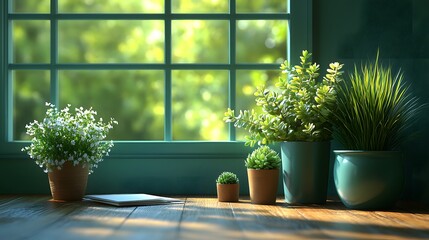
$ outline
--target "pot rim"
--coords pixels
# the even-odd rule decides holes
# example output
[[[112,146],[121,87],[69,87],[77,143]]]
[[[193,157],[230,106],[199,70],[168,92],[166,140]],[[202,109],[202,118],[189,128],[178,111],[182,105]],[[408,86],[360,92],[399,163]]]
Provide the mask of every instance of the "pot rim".
[[[329,140],[325,140],[327,141],[281,141],[278,143],[330,143],[333,141]]]
[[[263,171],[273,171],[281,169],[280,168],[266,169],[261,169],[247,168],[247,170]]]
[[[374,151],[368,150],[333,150],[334,153],[340,153],[338,154],[345,153],[388,153],[386,152],[391,153],[401,153],[401,151],[397,150],[390,150],[382,151],[378,150]]]

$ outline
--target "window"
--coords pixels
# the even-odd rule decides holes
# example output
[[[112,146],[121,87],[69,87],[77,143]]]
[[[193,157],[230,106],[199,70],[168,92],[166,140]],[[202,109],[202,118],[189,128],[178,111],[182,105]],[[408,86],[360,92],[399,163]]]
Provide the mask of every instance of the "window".
[[[146,154],[189,152],[183,146],[196,145],[203,146],[192,150],[215,154],[218,146],[225,147],[226,152],[235,153],[233,141],[243,139],[244,133],[222,122],[223,114],[227,108],[248,109],[254,106],[253,94],[255,85],[263,81],[277,76],[279,64],[294,50],[288,48],[293,35],[307,37],[307,32],[291,28],[294,19],[297,24],[307,27],[300,19],[307,19],[308,1],[267,0],[263,1],[231,0],[146,0],[90,0],[9,0],[3,2],[2,23],[2,80],[1,84],[2,104],[1,122],[4,127],[0,133],[3,137],[2,153],[17,153],[27,138],[25,134],[25,125],[35,119],[43,118],[46,102],[51,102],[62,108],[66,105],[92,107],[104,118],[114,117],[119,123],[109,137],[117,142],[115,150],[129,154],[140,154],[144,149]]]

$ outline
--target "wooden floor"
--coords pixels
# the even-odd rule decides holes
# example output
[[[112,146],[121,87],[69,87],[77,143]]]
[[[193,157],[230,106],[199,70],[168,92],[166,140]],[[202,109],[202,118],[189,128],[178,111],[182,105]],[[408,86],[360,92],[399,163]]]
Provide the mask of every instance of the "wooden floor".
[[[219,203],[215,197],[193,197],[181,198],[186,202],[177,204],[120,208],[87,201],[67,203],[51,202],[48,196],[0,196],[0,239],[105,239],[193,239],[197,240],[212,239],[222,240],[227,239],[333,239],[429,239],[429,211],[420,210],[356,211],[346,209],[338,202],[329,202],[322,206],[289,206],[278,199],[277,204],[272,206],[250,204],[249,200],[242,200],[238,203]]]

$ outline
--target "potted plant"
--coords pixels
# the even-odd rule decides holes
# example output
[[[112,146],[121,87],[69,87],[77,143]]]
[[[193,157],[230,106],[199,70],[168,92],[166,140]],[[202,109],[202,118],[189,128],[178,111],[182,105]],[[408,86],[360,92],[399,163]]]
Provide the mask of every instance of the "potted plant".
[[[229,172],[222,172],[218,177],[216,181],[217,185],[217,191],[218,201],[221,202],[237,202],[239,199],[239,180],[235,173]]]
[[[96,112],[91,109],[76,108],[74,114],[69,111],[70,105],[59,111],[54,105],[47,103],[47,109],[45,117],[42,122],[34,121],[26,126],[27,134],[32,136],[31,145],[23,148],[22,151],[25,151],[48,175],[52,196],[54,200],[70,201],[82,199],[86,189],[88,174],[92,173],[94,168],[102,161],[104,156],[108,156],[110,150],[113,146],[113,141],[103,142],[109,131],[118,122],[112,119],[106,123],[101,119],[97,120],[95,118]]]
[[[336,106],[336,87],[341,79],[343,65],[336,62],[330,64],[326,74],[321,81],[317,81],[319,74],[319,65],[310,61],[311,54],[304,50],[300,59],[300,64],[292,67],[286,60],[281,66],[282,74],[273,86],[266,85],[258,87],[255,93],[257,105],[262,107],[262,113],[258,114],[253,110],[240,111],[236,117],[234,110],[228,109],[223,120],[227,122],[233,122],[235,127],[247,129],[250,134],[247,138],[246,144],[252,146],[257,143],[264,144],[275,142],[280,142],[282,158],[283,180],[285,199],[287,203],[321,203],[326,202],[328,172],[329,174],[330,142],[332,135],[332,126],[333,116],[332,112]]]
[[[418,99],[412,95],[404,81],[403,74],[400,70],[397,74],[393,74],[390,66],[384,67],[379,61],[379,53],[373,62],[368,62],[359,69],[355,65],[354,72],[349,76],[350,82],[340,85],[338,92],[338,106],[334,114],[336,118],[334,135],[346,150],[340,150],[334,151],[336,155],[334,166],[334,179],[336,188],[341,200],[347,207],[355,209],[371,209],[388,208],[393,206],[401,193],[404,179],[403,174],[403,162],[402,155],[398,148],[406,136],[408,127],[416,120],[417,114],[423,106],[418,104]]]
[[[265,145],[259,147],[249,154],[245,161],[245,165],[247,169],[249,185],[249,189],[251,201],[252,204],[275,204],[276,200],[278,185],[279,171],[281,160],[277,152]]]

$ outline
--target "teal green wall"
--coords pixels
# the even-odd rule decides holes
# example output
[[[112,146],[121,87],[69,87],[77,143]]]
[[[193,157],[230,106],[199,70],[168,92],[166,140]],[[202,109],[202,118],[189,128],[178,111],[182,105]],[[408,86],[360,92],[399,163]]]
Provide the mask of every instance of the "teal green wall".
[[[333,61],[339,61],[345,64],[348,71],[356,64],[374,58],[377,50],[380,49],[380,53],[384,63],[390,63],[396,70],[403,69],[406,80],[412,85],[412,91],[424,102],[429,102],[429,1],[425,0],[318,0],[313,2],[313,54],[322,67]],[[403,146],[406,160],[406,185],[403,198],[429,203],[429,142],[427,138],[429,131],[427,124],[429,120],[429,108],[425,108],[421,118],[412,130],[418,130],[419,134]],[[332,186],[332,178],[330,192],[334,193]]]
[[[94,173],[89,176],[87,193],[134,193],[143,192],[155,194],[175,194],[179,195],[188,194],[216,194],[215,180],[222,171],[232,171],[236,173],[240,179],[242,194],[247,194],[248,190],[246,170],[244,166],[244,155],[243,158],[235,159],[133,159],[107,159],[101,163]],[[49,186],[47,176],[32,160],[14,159],[1,161],[0,176],[0,194],[5,193],[11,194],[16,193],[25,193],[30,194],[49,193]]]

